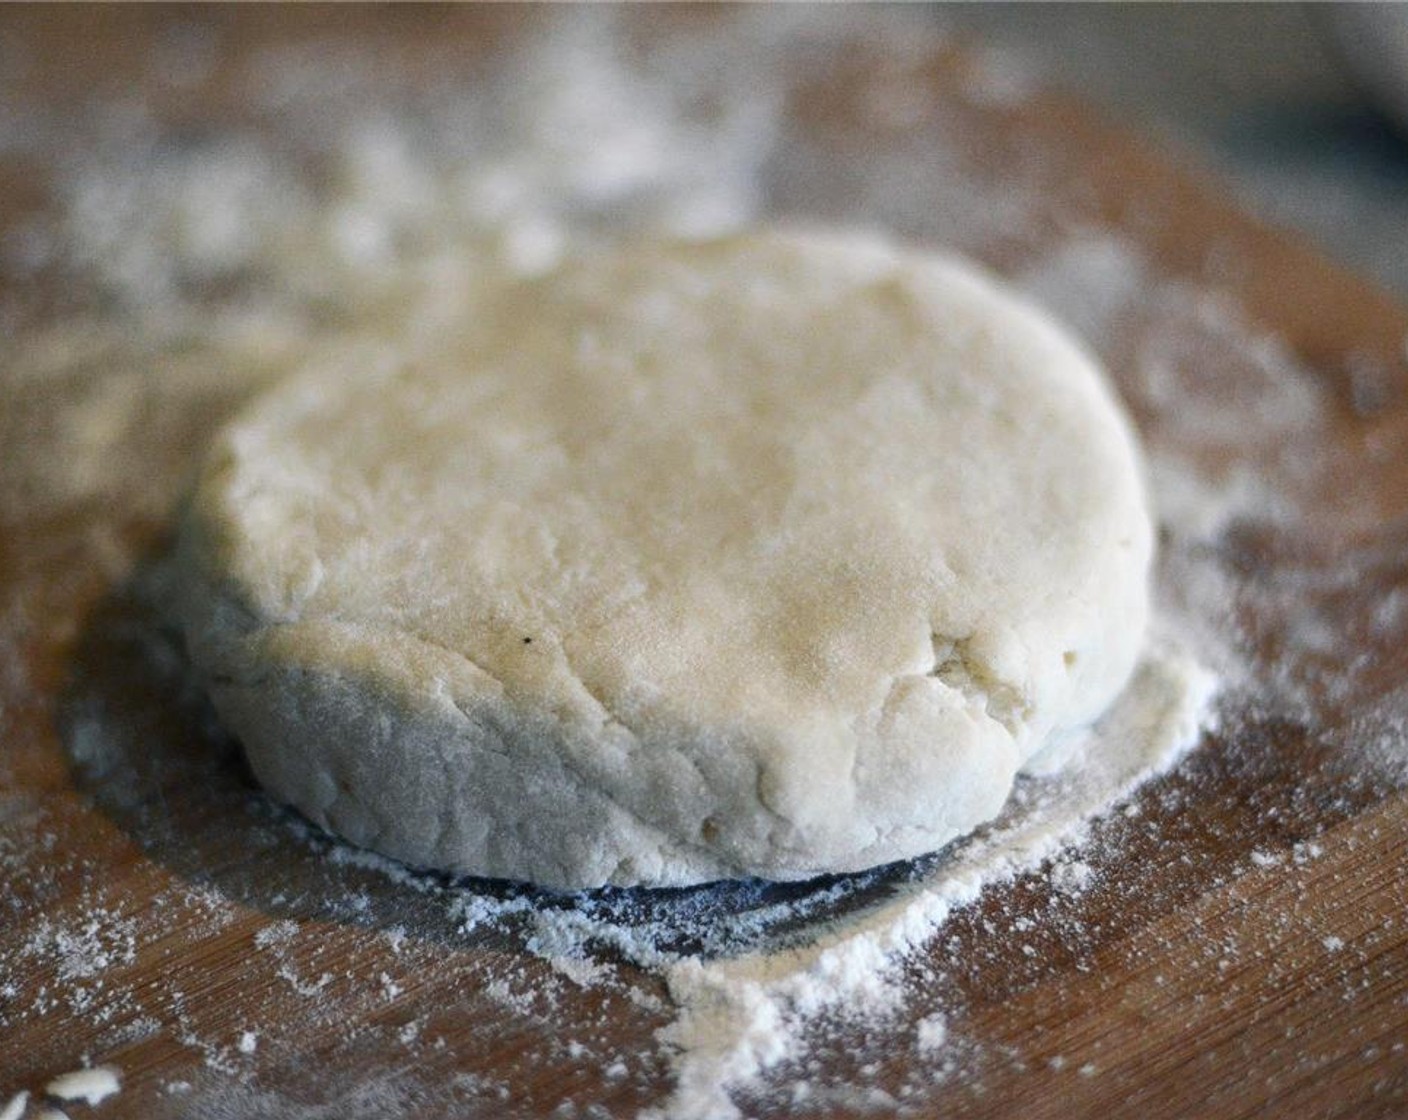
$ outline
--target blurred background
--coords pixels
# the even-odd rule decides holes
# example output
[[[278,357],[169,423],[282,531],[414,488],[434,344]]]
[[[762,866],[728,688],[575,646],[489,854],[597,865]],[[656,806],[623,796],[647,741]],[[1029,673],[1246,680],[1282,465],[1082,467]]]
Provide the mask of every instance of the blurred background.
[[[1408,4],[954,4],[936,9],[935,17],[987,45],[997,68],[1008,62],[1014,82],[1036,73],[1091,102],[1117,123],[1150,135],[1183,163],[1203,166],[1231,186],[1243,206],[1265,220],[1302,231],[1330,256],[1408,298]]]

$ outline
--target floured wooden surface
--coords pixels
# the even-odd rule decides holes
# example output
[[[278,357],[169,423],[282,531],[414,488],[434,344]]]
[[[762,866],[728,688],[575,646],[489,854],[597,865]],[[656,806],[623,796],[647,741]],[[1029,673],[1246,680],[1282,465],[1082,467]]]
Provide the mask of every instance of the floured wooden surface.
[[[1152,1116],[1273,1107],[1291,1114],[1398,1115],[1408,1093],[1408,936],[1404,930],[1408,540],[1408,319],[1381,297],[1240,217],[979,50],[963,56],[916,24],[836,11],[660,18],[509,21],[477,13],[204,15],[197,21],[135,11],[73,15],[5,16],[5,297],[0,660],[0,1102],[88,1064],[119,1070],[122,1088],[95,1115],[634,1115],[643,1109],[812,1114],[1088,1115],[1137,1102]],[[562,900],[411,875],[315,837],[256,793],[183,680],[178,652],[154,625],[171,507],[204,434],[247,393],[291,363],[354,349],[386,321],[425,331],[487,283],[486,258],[527,271],[547,266],[565,239],[608,239],[629,228],[705,234],[763,218],[823,220],[961,248],[990,263],[1070,320],[1104,358],[1143,429],[1166,531],[1160,585],[1166,620],[1226,681],[1219,732],[1117,810],[1088,822],[1071,790],[1029,786],[1003,827],[964,852],[839,882]],[[717,990],[757,1005],[712,1018],[690,967],[665,967],[664,957],[743,962],[745,984]],[[795,964],[839,929],[845,982]],[[876,968],[855,934],[879,929],[882,955],[914,933],[918,947]],[[858,1020],[800,1007],[834,995]],[[778,973],[807,979],[778,997]]]

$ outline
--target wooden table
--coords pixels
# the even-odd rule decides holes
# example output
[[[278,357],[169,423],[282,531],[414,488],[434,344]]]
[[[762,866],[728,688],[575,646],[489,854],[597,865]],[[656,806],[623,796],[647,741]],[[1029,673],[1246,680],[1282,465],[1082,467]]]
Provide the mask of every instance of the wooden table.
[[[1260,227],[1155,153],[1060,96],[997,96],[979,56],[943,45],[904,57],[865,39],[790,80],[783,142],[806,147],[767,179],[771,215],[883,225],[912,240],[954,243],[1018,278],[1066,244],[1115,244],[1141,261],[1140,297],[1093,337],[1157,456],[1179,456],[1214,478],[1239,470],[1286,506],[1277,516],[1242,515],[1206,539],[1171,531],[1165,540],[1164,593],[1178,598],[1190,573],[1216,574],[1228,597],[1209,622],[1240,649],[1248,677],[1228,694],[1221,730],[1123,811],[1097,822],[1083,855],[1095,873],[1088,890],[1064,894],[1040,871],[984,893],[916,962],[900,1020],[866,1030],[819,1028],[809,1070],[787,1071],[741,1103],[749,1115],[1388,1117],[1408,1115],[1408,526],[1408,313],[1282,233]],[[140,372],[124,366],[140,414],[79,486],[53,487],[74,454],[75,418],[117,373],[99,357],[59,359],[38,378],[35,338],[105,306],[52,261],[5,283],[6,348],[28,346],[2,382],[0,521],[0,1098],[84,1063],[120,1067],[124,1091],[91,1111],[102,1116],[631,1116],[667,1096],[671,1072],[655,1033],[673,1018],[657,975],[621,964],[614,989],[572,984],[504,928],[468,933],[436,880],[397,881],[328,852],[256,792],[182,684],[178,653],[159,639],[153,564],[170,532],[170,501],[206,434],[242,394],[214,377],[175,401],[142,397]],[[249,97],[253,60],[318,40],[372,47],[388,90],[434,83],[511,35],[544,33],[545,15],[463,10],[28,9],[0,14],[8,102],[50,113],[46,145],[16,144],[0,169],[0,227],[14,238],[60,208],[67,135],[53,120],[93,121],[111,91],[145,103],[158,133],[186,141],[275,124]],[[218,49],[198,81],[178,87],[152,78],[152,53],[198,26]],[[1303,376],[1316,422],[1280,431],[1255,416],[1260,402]],[[913,1026],[934,1011],[947,1016],[945,1063],[916,1071]],[[630,15],[631,33],[650,41],[717,12]],[[1184,378],[1171,397],[1148,378],[1152,345]],[[875,112],[875,90],[921,92],[900,115]],[[793,1100],[798,1075],[832,1091]],[[997,207],[1020,196],[1020,222],[1005,226]],[[1231,437],[1188,418],[1233,417]],[[875,177],[909,171],[901,190]]]

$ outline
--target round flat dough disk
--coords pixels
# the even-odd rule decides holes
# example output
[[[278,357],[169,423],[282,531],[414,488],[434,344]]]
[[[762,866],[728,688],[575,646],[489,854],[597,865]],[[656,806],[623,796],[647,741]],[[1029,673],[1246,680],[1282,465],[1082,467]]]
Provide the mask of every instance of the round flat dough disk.
[[[866,867],[933,850],[996,814],[1020,771],[1099,715],[1131,676],[1146,622],[1152,529],[1132,432],[1093,361],[1045,316],[960,260],[900,251],[874,240],[773,233],[706,244],[638,247],[571,264],[548,278],[518,286],[454,338],[296,375],[255,401],[217,437],[185,517],[180,544],[182,621],[195,664],[262,783],[318,823],[355,842],[418,865],[566,888],[680,884],[751,875],[785,880]]]

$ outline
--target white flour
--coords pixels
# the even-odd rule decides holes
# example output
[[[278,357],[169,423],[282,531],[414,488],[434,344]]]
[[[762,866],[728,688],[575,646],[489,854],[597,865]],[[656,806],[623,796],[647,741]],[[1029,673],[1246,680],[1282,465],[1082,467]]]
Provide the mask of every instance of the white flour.
[[[1114,808],[1137,824],[1137,787],[1174,766],[1210,722],[1215,679],[1233,700],[1317,711],[1350,686],[1328,620],[1309,604],[1283,657],[1257,660],[1255,631],[1229,618],[1229,603],[1264,614],[1309,591],[1333,593],[1310,567],[1301,586],[1265,584],[1231,568],[1219,550],[1246,523],[1293,525],[1320,464],[1304,450],[1329,420],[1324,392],[1279,341],[1257,330],[1231,296],[1161,275],[1128,236],[1060,210],[1054,236],[1039,152],[1025,171],[995,181],[973,155],[963,110],[915,94],[914,70],[944,45],[923,19],[772,8],[645,39],[622,12],[564,11],[506,58],[473,61],[471,78],[424,95],[368,93],[376,58],[336,41],[259,51],[245,80],[265,126],[175,138],[128,101],[68,123],[19,100],[0,138],[0,152],[61,154],[56,207],[0,241],[0,263],[17,291],[63,289],[58,319],[15,296],[0,435],[22,450],[0,470],[0,508],[7,523],[81,521],[82,571],[47,576],[37,567],[0,607],[0,645],[8,651],[52,623],[44,610],[94,584],[118,584],[136,563],[112,515],[165,522],[202,434],[245,395],[293,364],[342,360],[392,334],[409,351],[476,300],[502,268],[535,273],[577,247],[642,231],[708,235],[774,217],[877,225],[993,258],[1111,359],[1149,440],[1151,483],[1164,524],[1158,632],[1137,681],[1060,776],[1024,779],[1000,820],[939,856],[794,890],[741,883],[655,896],[613,892],[567,900],[486,884],[449,885],[331,842],[239,791],[211,794],[253,850],[296,864],[313,848],[324,889],[309,900],[307,878],[269,887],[179,862],[148,904],[116,897],[61,839],[68,825],[16,786],[0,757],[0,870],[44,898],[64,879],[82,884],[78,905],[32,920],[22,947],[0,951],[0,1030],[61,1012],[90,1027],[105,1051],[165,1034],[200,1054],[202,1076],[163,1085],[183,1116],[383,1116],[423,1106],[513,1110],[515,1081],[469,1070],[427,1087],[407,1071],[448,1045],[417,993],[432,974],[448,993],[491,999],[508,1022],[546,1024],[566,1058],[592,1064],[608,1086],[662,1076],[673,1088],[641,1115],[713,1119],[770,1107],[899,1109],[968,1064],[960,1001],[932,1006],[949,989],[927,953],[982,894],[1035,873],[1071,905],[1099,886],[1104,852],[1091,828]],[[201,825],[161,815],[159,785],[202,778],[210,764],[147,758],[148,724],[123,722],[100,697],[72,704],[63,716],[66,748],[101,800],[158,850],[201,849]],[[142,991],[125,984],[131,968],[165,936],[188,947],[229,929],[247,930],[252,1017],[213,1026],[192,1009],[200,971],[175,967]],[[394,1056],[347,1095],[312,1081],[328,1105],[292,1102],[255,1076],[312,1026]],[[850,130],[792,120],[789,94],[856,49],[871,63]],[[912,1010],[906,1078],[883,1088],[877,1059],[841,1084],[807,1055],[849,1032],[894,1031]],[[597,1022],[555,1026],[583,989],[659,1023],[652,1052],[621,1051]],[[982,54],[959,92],[991,113],[1021,105],[1032,85],[1016,59]],[[173,86],[197,81],[221,49],[213,31],[190,26],[149,61]],[[1360,712],[1356,741],[1374,741],[1383,772],[1402,768],[1404,712],[1390,705]],[[327,963],[304,928],[308,913],[357,931],[365,972]],[[125,637],[163,680],[179,680],[179,658],[142,612]],[[5,657],[0,679],[0,732],[30,694],[22,658]],[[991,935],[1040,958],[1041,924],[1024,915]],[[1402,631],[1408,594],[1379,605],[1382,633]],[[490,972],[455,955],[481,943],[501,950]],[[1313,841],[1274,855],[1292,869],[1318,854]],[[161,569],[144,574],[135,598],[160,598]],[[1313,679],[1302,668],[1318,644],[1331,647]]]
[[[47,1095],[63,1101],[80,1101],[90,1105],[97,1105],[120,1091],[120,1078],[116,1070],[105,1067],[93,1067],[72,1071],[53,1079],[46,1084],[45,1091]]]

